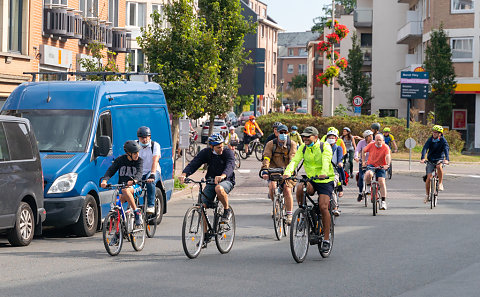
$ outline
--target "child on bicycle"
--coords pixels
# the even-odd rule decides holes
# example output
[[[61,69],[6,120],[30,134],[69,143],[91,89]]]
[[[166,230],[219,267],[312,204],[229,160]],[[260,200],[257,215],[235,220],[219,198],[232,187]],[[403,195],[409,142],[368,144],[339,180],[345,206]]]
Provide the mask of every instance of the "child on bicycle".
[[[112,165],[107,170],[104,177],[102,178],[101,187],[106,188],[108,180],[118,171],[119,173],[118,183],[122,183],[126,185],[122,190],[122,194],[120,197],[122,203],[127,202],[134,211],[135,219],[135,225],[142,225],[142,217],[140,209],[136,205],[134,199],[134,194],[141,191],[141,187],[136,183],[140,182],[142,177],[143,161],[139,156],[140,146],[136,141],[130,140],[124,143],[124,148],[125,154],[115,159]]]
[[[235,150],[239,142],[239,138],[236,132],[235,131],[235,127],[233,126],[232,125],[229,129],[229,133],[225,140],[225,144],[232,150]]]

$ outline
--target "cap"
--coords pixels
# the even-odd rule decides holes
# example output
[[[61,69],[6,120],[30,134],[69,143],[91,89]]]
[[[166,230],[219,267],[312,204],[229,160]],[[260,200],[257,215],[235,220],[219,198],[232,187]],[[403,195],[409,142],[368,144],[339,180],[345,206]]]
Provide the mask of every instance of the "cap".
[[[301,135],[302,136],[308,137],[314,135],[314,136],[318,136],[318,131],[315,127],[309,126],[310,127],[306,127]]]

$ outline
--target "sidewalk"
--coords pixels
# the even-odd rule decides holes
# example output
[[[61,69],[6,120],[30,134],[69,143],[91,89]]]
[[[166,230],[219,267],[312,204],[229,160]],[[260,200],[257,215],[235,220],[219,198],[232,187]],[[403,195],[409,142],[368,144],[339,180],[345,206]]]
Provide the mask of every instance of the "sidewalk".
[[[189,197],[190,197],[192,193],[196,197],[198,193],[198,189],[193,189],[193,193],[192,191],[192,187],[196,187],[195,185],[191,184],[187,184],[185,188],[180,190],[178,189],[174,189],[174,191],[171,197],[170,201],[172,201]],[[199,180],[203,178],[204,178],[206,172],[203,172],[205,171],[199,169],[199,170],[190,176],[189,177],[195,180]],[[179,163],[177,163],[178,168],[175,169],[175,173],[174,176],[177,177],[181,175],[182,174],[181,163],[180,161]]]
[[[471,175],[480,176],[480,164],[470,163],[451,163],[445,167],[445,171],[447,175]],[[409,161],[393,159],[392,163],[394,172],[401,172],[424,173],[426,164],[422,164],[416,159],[412,159],[411,164],[411,170],[409,170]]]

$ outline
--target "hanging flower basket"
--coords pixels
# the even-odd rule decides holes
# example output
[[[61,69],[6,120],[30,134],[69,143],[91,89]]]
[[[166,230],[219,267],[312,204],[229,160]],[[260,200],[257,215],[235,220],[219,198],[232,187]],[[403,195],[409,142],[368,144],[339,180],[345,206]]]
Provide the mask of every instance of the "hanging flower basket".
[[[339,53],[336,51],[334,51],[334,55],[332,56],[334,56],[333,60],[335,61],[336,60],[340,57]],[[327,59],[331,59],[332,58],[331,51],[327,51],[326,56]]]
[[[337,24],[336,24],[334,28],[335,33],[337,34],[340,39],[340,40],[344,38],[348,35],[349,31],[347,27],[345,25]]]
[[[328,20],[325,24],[326,27],[330,29],[332,28],[332,20],[330,20],[332,19]],[[338,20],[335,20],[334,24],[336,25],[339,24]]]
[[[334,44],[341,42],[339,37],[336,33],[332,33],[327,35],[326,34],[326,38],[329,43]]]
[[[322,53],[328,51],[330,49],[331,45],[328,41],[320,41],[317,47],[317,50],[321,52]]]
[[[330,65],[332,66],[328,66],[324,73],[327,77],[331,79],[332,78],[337,77],[339,75],[340,69],[339,67],[335,65]]]
[[[326,73],[319,73],[316,78],[318,82],[322,84],[323,85],[324,85],[328,86],[330,83],[330,79],[324,74]]]
[[[341,58],[337,60],[336,60],[335,64],[342,70],[345,70],[348,65],[348,63],[346,59],[345,58]]]

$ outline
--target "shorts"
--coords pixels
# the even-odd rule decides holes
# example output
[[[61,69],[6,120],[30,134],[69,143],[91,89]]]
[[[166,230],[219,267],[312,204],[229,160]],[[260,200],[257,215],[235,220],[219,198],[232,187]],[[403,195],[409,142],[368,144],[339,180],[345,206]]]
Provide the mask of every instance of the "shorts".
[[[215,189],[216,185],[211,184],[207,184],[203,190],[202,201],[207,207],[208,208],[213,208],[216,195]],[[227,194],[234,188],[233,183],[227,180],[221,181],[218,185],[222,186],[224,190]]]
[[[326,183],[322,183],[310,182],[314,189],[314,192],[318,193],[318,195],[326,195],[332,198],[332,194],[334,190],[334,182],[333,181]]]
[[[386,173],[385,169],[375,169],[375,167],[371,165],[367,165],[367,167],[366,171],[373,171],[376,177],[379,178],[386,178]]]
[[[243,142],[244,140],[244,144],[248,144],[252,141],[258,138],[259,138],[258,134],[256,134],[252,136],[245,134],[244,137]]]
[[[432,173],[437,165],[438,165],[437,162],[441,161],[439,160],[437,161],[430,161],[426,163],[426,173],[427,175]]]
[[[295,187],[296,183],[295,181],[291,180],[284,180],[284,184],[293,189]],[[274,181],[269,181],[272,182],[276,182]]]

